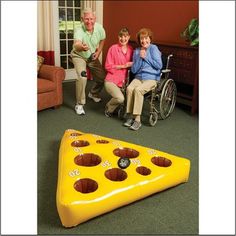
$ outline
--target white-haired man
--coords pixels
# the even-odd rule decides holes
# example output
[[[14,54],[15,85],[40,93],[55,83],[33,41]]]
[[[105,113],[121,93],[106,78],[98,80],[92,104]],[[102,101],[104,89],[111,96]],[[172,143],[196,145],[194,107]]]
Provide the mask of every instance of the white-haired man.
[[[78,115],[85,114],[84,107],[86,100],[85,90],[87,82],[86,68],[89,68],[94,81],[94,84],[89,93],[88,97],[92,99],[96,102],[100,102],[101,100],[99,94],[103,88],[104,84],[104,80],[106,75],[105,71],[100,62],[98,58],[103,49],[104,43],[106,36],[105,31],[102,25],[96,22],[95,12],[88,8],[82,11],[82,23],[79,27],[75,29],[74,34],[74,41],[73,48],[71,52],[71,57],[77,74],[76,85],[76,101],[75,110]]]

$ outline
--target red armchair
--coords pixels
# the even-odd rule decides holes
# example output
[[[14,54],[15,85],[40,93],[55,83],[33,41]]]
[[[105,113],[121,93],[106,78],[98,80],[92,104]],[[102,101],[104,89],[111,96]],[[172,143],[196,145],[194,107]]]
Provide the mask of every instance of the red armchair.
[[[43,64],[40,68],[39,73],[38,71],[37,92],[37,105],[38,111],[48,108],[52,108],[50,107],[56,108],[60,106],[62,104],[63,100],[62,82],[65,78],[65,70],[61,67]]]

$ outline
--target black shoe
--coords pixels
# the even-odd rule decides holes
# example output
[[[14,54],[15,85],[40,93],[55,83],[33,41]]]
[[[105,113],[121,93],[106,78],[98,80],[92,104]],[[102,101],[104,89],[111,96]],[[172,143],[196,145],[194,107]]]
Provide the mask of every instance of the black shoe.
[[[113,114],[109,112],[107,107],[105,107],[105,112],[104,113],[106,117],[111,117],[112,115]]]

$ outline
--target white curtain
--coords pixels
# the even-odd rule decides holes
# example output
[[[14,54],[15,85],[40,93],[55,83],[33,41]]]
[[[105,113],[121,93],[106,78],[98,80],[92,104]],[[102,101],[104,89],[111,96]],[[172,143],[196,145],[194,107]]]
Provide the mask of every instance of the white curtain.
[[[81,1],[82,5],[81,4],[82,8],[82,9],[89,8],[90,8],[94,11],[96,11],[96,1],[94,0],[89,0],[91,1],[88,0],[86,1]]]
[[[38,14],[37,22],[38,42],[38,51],[53,51],[54,49],[54,38],[53,19],[53,10],[52,1],[39,1],[37,2],[38,10],[37,8]]]

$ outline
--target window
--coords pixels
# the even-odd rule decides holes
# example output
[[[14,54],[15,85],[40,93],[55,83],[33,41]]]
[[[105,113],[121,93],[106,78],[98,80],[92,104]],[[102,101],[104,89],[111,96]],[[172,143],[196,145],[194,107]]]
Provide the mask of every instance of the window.
[[[69,69],[74,68],[73,64],[70,60],[69,56],[72,49],[73,43],[73,34],[74,30],[77,26],[81,24],[80,20],[81,18],[81,1],[77,0],[70,0],[68,1],[66,0],[62,1],[58,1],[59,26],[59,34],[60,56],[60,66],[66,69]]]

